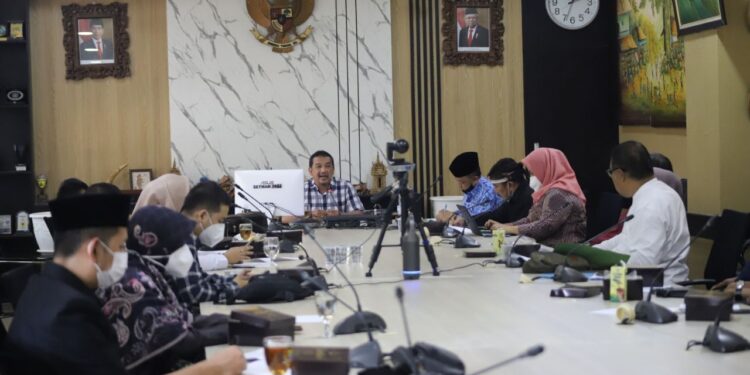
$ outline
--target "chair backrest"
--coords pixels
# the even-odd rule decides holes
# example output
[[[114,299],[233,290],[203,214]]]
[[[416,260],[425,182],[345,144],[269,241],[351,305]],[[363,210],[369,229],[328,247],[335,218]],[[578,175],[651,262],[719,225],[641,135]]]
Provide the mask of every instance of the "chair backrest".
[[[732,210],[724,210],[720,218],[717,220],[713,246],[712,246],[704,272],[704,277],[708,279],[713,279],[719,281],[736,276],[738,267],[741,263],[743,256],[742,252],[745,242],[750,236],[750,213],[745,213]]]
[[[7,296],[9,301],[15,309],[18,302],[31,276],[39,272],[39,265],[28,264],[13,269],[4,273],[0,277],[0,285],[2,288],[3,294]]]
[[[601,192],[597,204],[589,218],[587,225],[587,238],[591,237],[613,225],[619,220],[624,200],[619,194],[608,192]]]

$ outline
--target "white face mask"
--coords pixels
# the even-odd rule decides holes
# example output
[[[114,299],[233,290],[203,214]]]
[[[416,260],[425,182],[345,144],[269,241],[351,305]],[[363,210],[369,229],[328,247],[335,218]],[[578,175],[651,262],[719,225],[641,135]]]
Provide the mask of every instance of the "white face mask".
[[[113,252],[104,242],[100,241],[98,242],[103,246],[105,250],[113,256],[111,267],[104,272],[99,265],[95,263],[96,273],[98,285],[99,289],[106,289],[121,279],[124,275],[128,267],[128,255],[127,251]]]
[[[529,184],[531,188],[535,191],[537,191],[540,187],[541,189],[542,184],[535,176],[531,176],[529,180]]]
[[[170,275],[176,278],[184,278],[188,275],[189,271],[193,264],[194,260],[192,253],[187,244],[170,254],[166,264],[165,269]]]
[[[212,248],[224,239],[225,228],[225,224],[212,224],[201,232],[199,236],[199,239],[202,244],[211,248]]]

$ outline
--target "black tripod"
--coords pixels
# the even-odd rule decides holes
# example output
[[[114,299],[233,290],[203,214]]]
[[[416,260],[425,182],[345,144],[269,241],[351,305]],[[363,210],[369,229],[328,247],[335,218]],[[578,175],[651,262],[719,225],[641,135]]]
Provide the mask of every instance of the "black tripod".
[[[434,251],[425,232],[420,209],[413,204],[416,196],[415,192],[408,188],[408,172],[414,168],[414,164],[409,164],[401,162],[396,162],[391,167],[395,177],[399,183],[397,190],[393,191],[390,202],[384,214],[384,222],[377,241],[373,249],[367,272],[365,277],[371,277],[373,268],[379,257],[384,237],[391,218],[396,209],[396,206],[400,197],[401,205],[401,239],[407,231],[407,213],[411,212],[415,221],[416,227],[420,234],[425,252],[432,267],[432,274],[439,277],[440,273]]]

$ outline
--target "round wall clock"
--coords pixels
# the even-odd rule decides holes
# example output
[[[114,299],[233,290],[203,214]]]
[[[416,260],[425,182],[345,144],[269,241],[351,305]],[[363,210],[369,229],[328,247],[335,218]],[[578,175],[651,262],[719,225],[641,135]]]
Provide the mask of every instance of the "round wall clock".
[[[575,30],[583,28],[590,24],[595,18],[599,10],[600,0],[546,0],[546,6],[548,15],[554,23],[563,28],[570,30]]]

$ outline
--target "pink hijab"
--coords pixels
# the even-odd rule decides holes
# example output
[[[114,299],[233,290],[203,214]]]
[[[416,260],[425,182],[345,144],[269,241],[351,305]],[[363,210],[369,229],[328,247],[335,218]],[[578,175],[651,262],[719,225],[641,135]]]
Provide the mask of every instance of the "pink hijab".
[[[165,207],[178,212],[180,211],[183,205],[190,188],[189,180],[184,176],[173,174],[165,174],[148,183],[143,189],[134,208],[133,213],[143,207],[153,205]]]
[[[531,173],[540,181],[542,185],[532,196],[534,203],[538,202],[550,189],[555,188],[567,191],[575,195],[585,203],[586,199],[580,187],[573,170],[564,154],[559,150],[551,148],[540,148],[533,151],[521,161]]]

